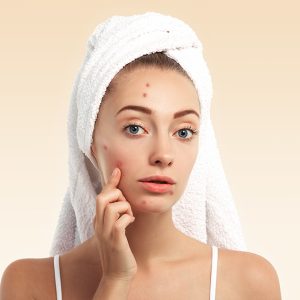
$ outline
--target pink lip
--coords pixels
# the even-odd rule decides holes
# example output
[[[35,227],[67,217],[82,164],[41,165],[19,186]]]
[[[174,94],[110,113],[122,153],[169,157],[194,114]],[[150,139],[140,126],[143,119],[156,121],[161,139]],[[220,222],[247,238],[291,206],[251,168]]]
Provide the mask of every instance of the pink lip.
[[[171,184],[163,184],[151,182],[143,182],[139,181],[144,189],[145,189],[152,192],[157,193],[165,193],[171,191],[173,189],[173,185]]]

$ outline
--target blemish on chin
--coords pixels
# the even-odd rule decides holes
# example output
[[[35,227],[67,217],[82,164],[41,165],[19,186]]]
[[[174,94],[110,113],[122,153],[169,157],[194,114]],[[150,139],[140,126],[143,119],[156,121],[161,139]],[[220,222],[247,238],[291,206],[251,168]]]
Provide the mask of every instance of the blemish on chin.
[[[143,93],[143,97],[147,97],[147,93]]]

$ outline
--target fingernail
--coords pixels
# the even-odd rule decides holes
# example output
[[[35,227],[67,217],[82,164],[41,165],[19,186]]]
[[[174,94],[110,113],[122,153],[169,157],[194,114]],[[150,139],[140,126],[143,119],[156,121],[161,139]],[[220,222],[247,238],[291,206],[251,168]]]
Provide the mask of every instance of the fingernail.
[[[115,168],[112,173],[112,176],[115,176],[117,173],[117,168]]]

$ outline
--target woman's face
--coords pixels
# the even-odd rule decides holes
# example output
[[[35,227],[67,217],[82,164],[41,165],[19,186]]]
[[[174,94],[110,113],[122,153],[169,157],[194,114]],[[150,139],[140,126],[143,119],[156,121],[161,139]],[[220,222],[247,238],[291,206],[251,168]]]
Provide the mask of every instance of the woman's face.
[[[115,166],[121,169],[121,177],[118,187],[131,205],[133,212],[160,212],[167,211],[179,199],[185,188],[198,152],[198,141],[199,135],[193,134],[192,130],[199,130],[200,120],[200,106],[197,92],[190,80],[176,70],[163,70],[156,67],[140,67],[129,72],[121,74],[118,78],[116,87],[111,94],[107,95],[100,108],[99,117],[95,126],[94,139],[91,149],[101,171],[101,176],[106,184]],[[165,193],[154,193],[143,188],[139,179],[155,175],[170,176],[176,183],[172,186],[171,190]],[[179,113],[185,110],[192,110],[196,113]],[[134,106],[137,108],[125,109],[126,106]]]

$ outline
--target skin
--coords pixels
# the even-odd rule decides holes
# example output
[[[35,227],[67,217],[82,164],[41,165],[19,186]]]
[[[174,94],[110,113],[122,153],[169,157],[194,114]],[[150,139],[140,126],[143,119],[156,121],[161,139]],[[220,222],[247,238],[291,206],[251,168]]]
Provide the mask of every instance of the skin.
[[[180,247],[170,246],[178,244],[178,239],[182,240],[183,236],[175,227],[172,220],[172,207],[179,199],[185,188],[197,154],[199,136],[184,128],[190,126],[194,129],[199,129],[200,119],[196,114],[190,113],[174,119],[174,113],[191,108],[200,116],[200,107],[197,93],[191,81],[180,73],[173,70],[163,70],[156,68],[138,68],[119,77],[117,87],[105,100],[101,106],[100,112],[101,118],[97,119],[94,135],[94,139],[91,149],[100,170],[102,180],[106,183],[113,169],[117,166],[121,171],[121,178],[118,187],[130,204],[135,221],[126,228],[126,236],[140,269],[145,269],[155,262],[172,258],[178,258],[182,253]],[[171,192],[161,194],[157,194],[144,190],[138,180],[145,177],[158,174],[172,177],[176,182]],[[135,110],[125,110],[117,114],[119,110],[128,105],[134,105],[148,107],[152,111],[151,115]],[[123,126],[138,123],[141,127],[127,127],[124,131]]]
[[[126,236],[138,266],[138,272],[131,283],[128,299],[171,299],[175,300],[190,299],[209,299],[211,260],[211,247],[187,236],[176,229],[171,219],[171,208],[179,199],[185,188],[198,151],[198,134],[189,143],[182,140],[186,135],[190,137],[192,133],[177,132],[188,125],[199,130],[199,118],[195,115],[189,114],[177,119],[173,119],[173,114],[184,109],[193,109],[200,115],[200,108],[197,94],[190,80],[175,71],[154,68],[139,68],[118,78],[116,89],[106,97],[100,108],[101,117],[97,120],[91,149],[98,164],[100,181],[106,184],[114,168],[118,167],[121,171],[118,187],[130,205],[135,221],[126,227]],[[229,300],[244,299],[269,300],[281,300],[280,287],[277,274],[271,263],[261,256],[253,253],[219,248],[217,276],[216,299]],[[101,264],[97,247],[97,239],[94,234],[90,239],[61,255],[59,260],[61,272],[63,299],[93,299],[102,277]],[[55,286],[53,264],[53,257],[35,259],[22,259],[12,262],[6,269],[1,279],[0,300],[23,299],[55,299]],[[143,190],[137,180],[155,174],[162,174],[173,178],[176,183],[171,193],[155,194]],[[153,110],[151,115],[133,111],[125,111],[114,117],[117,111],[128,104],[145,106]],[[121,129],[129,121],[138,121],[143,128],[130,128],[126,129],[127,134]]]

